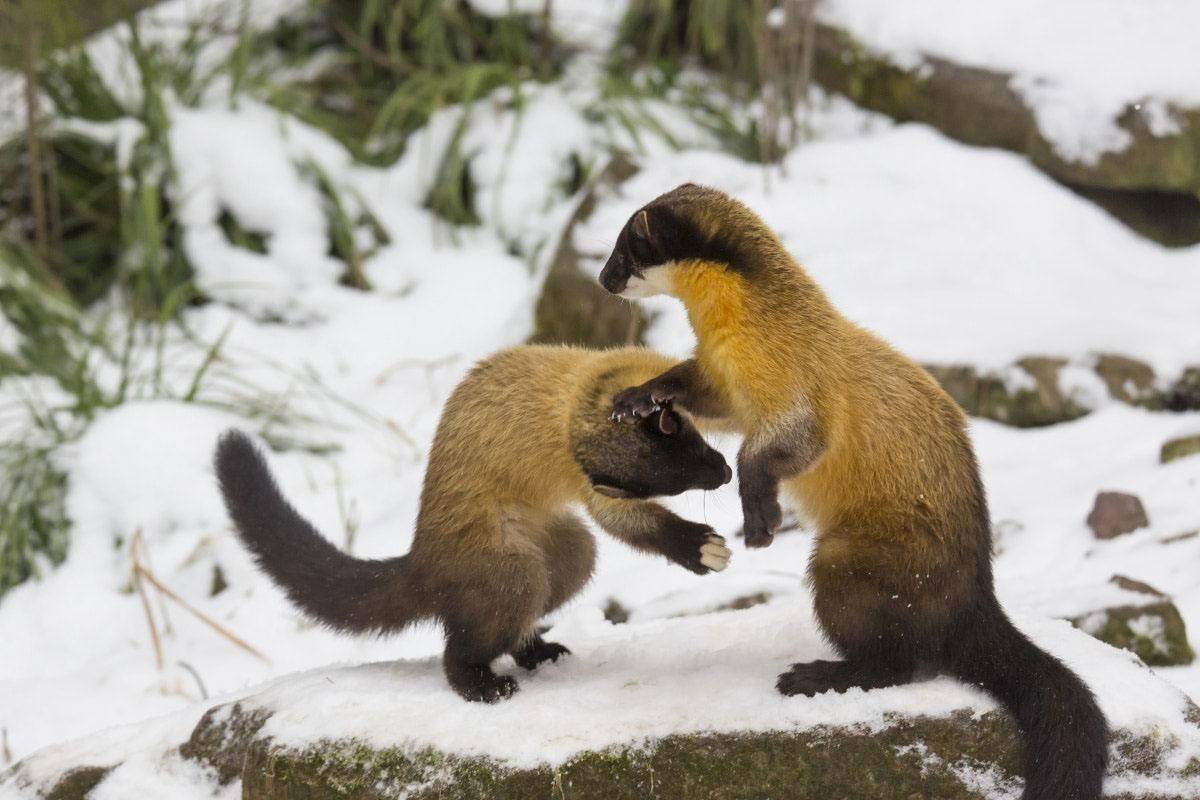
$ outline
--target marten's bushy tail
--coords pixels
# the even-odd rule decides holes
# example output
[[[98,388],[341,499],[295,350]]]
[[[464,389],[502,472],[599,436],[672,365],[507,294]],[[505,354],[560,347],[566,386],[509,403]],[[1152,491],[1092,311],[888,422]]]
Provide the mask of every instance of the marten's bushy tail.
[[[215,457],[215,468],[224,502],[241,539],[259,565],[286,593],[291,601],[309,615],[334,628],[349,632],[388,631],[402,628],[422,617],[419,586],[407,556],[382,560],[361,560],[341,552],[323,537],[283,498],[260,452],[244,434],[230,430],[219,439]]]
[[[948,670],[962,680],[979,686],[995,697],[1014,715],[1025,739],[1025,788],[1023,800],[1100,800],[1107,761],[1107,723],[1088,687],[1060,661],[1037,647],[1011,623],[994,599],[989,599],[963,627],[950,645]]]

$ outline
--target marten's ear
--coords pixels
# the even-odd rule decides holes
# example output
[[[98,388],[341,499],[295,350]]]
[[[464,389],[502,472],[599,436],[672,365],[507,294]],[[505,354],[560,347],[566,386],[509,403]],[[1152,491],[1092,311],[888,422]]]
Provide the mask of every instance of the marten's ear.
[[[645,241],[649,242],[651,239],[650,225],[647,210],[643,209],[634,216],[632,223],[632,230],[635,236]]]
[[[592,484],[593,491],[604,496],[615,499],[627,499],[633,497],[632,493],[620,488],[604,484]]]
[[[677,414],[671,409],[669,405],[664,405],[658,415],[657,425],[660,432],[665,435],[670,436],[677,434],[681,427],[681,423]]]

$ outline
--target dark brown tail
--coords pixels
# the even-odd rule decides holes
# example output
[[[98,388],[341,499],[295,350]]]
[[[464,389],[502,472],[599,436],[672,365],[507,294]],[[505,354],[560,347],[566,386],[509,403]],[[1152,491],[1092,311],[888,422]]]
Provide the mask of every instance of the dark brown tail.
[[[999,700],[1014,715],[1026,741],[1024,800],[1100,800],[1107,759],[1107,723],[1088,687],[1060,661],[1037,647],[1011,623],[994,599],[990,597],[951,640],[948,669],[962,680],[979,686]]]
[[[320,535],[282,496],[260,452],[244,434],[233,430],[224,433],[216,446],[215,467],[224,502],[240,538],[260,566],[300,609],[328,626],[349,633],[396,631],[426,616],[421,611],[421,589],[406,555],[384,560],[359,560],[342,552]]]

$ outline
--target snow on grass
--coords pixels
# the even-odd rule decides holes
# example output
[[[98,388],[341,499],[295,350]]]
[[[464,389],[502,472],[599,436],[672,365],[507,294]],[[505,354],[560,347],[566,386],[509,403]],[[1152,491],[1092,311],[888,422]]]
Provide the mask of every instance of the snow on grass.
[[[189,259],[195,266],[197,287],[208,296],[264,313],[283,314],[296,294],[309,286],[333,284],[345,266],[328,255],[329,241],[319,192],[313,182],[302,180],[298,166],[308,160],[344,170],[350,161],[344,150],[330,138],[263,105],[244,99],[236,111],[212,107],[196,110],[179,107],[173,109],[170,142],[178,177],[179,219],[185,230],[185,245]],[[222,212],[231,213],[244,228],[267,235],[267,254],[260,254],[231,244],[217,223]]]
[[[1195,31],[1200,29],[1200,6],[1189,0],[1148,0],[1132,3],[1121,0],[1009,0],[1005,2],[961,2],[957,0],[917,0],[900,4],[884,0],[828,0],[817,7],[823,21],[844,29],[865,45],[887,55],[901,65],[918,65],[923,56],[933,56],[1013,75],[1011,85],[1035,111],[1041,131],[1064,158],[1092,163],[1105,152],[1123,149],[1131,141],[1128,133],[1116,125],[1116,118],[1130,105],[1145,115],[1156,135],[1166,135],[1177,127],[1170,108],[1200,106],[1200,68]]]
[[[655,160],[622,187],[619,195],[600,205],[576,241],[584,251],[599,255],[593,266],[597,273],[617,233],[634,209],[687,180],[712,185],[732,193],[761,215],[844,314],[925,363],[964,363],[997,369],[1031,353],[1079,359],[1111,351],[1146,360],[1167,378],[1195,360],[1200,347],[1195,298],[1200,296],[1200,246],[1170,251],[1133,234],[1092,205],[1042,175],[1019,156],[960,145],[921,125],[901,125],[876,135],[812,143],[796,150],[785,162],[786,177],[769,176],[760,168],[718,153],[691,151]],[[685,353],[693,338],[679,303],[662,297],[647,305],[663,314],[650,336],[650,344],[673,353]]]

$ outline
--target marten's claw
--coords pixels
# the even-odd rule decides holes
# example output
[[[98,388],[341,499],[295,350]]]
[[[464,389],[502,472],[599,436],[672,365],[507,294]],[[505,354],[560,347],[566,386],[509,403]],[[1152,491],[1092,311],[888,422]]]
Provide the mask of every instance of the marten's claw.
[[[613,398],[613,407],[610,416],[611,421],[632,424],[639,419],[647,418],[661,409],[660,403],[655,400],[651,391],[644,387],[633,387],[620,392]]]

